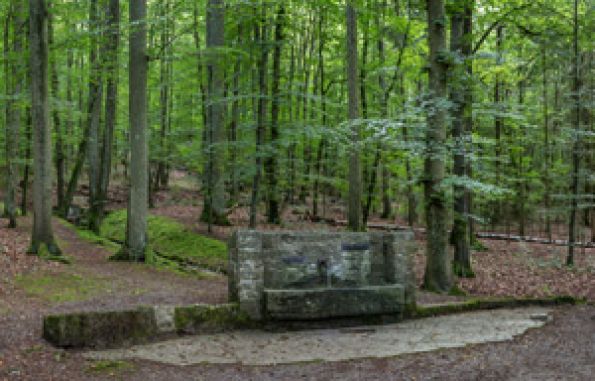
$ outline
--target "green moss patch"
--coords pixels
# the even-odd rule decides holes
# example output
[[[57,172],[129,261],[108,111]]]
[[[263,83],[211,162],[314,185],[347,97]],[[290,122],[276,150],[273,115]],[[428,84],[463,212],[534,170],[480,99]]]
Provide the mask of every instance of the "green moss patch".
[[[174,324],[178,333],[196,334],[196,333],[217,331],[232,328],[242,328],[251,326],[253,323],[248,316],[240,311],[237,304],[211,305],[206,305],[201,304],[189,306],[179,307],[175,308],[174,317]]]
[[[114,376],[119,373],[126,372],[134,371],[135,367],[132,363],[126,361],[102,360],[91,362],[91,364],[87,367],[87,373],[104,374]]]
[[[43,329],[43,337],[49,342],[59,347],[68,348],[81,348],[85,347],[104,348],[113,347],[128,344],[144,343],[157,335],[158,331],[152,307],[140,307],[134,310],[124,311],[85,312],[60,315],[51,315],[44,318]]]
[[[416,310],[412,312],[412,316],[409,317],[419,318],[444,315],[472,311],[505,308],[513,308],[531,306],[552,306],[568,304],[573,305],[584,303],[584,300],[575,298],[571,296],[557,296],[549,298],[496,298],[474,299],[463,302],[457,302],[441,304],[421,306],[417,306]]]
[[[89,230],[83,229],[71,224],[65,220],[61,220],[62,224],[70,228],[76,232],[78,237],[90,243],[101,246],[105,248],[112,253],[116,253],[119,249],[120,245],[104,237],[102,237]]]
[[[54,303],[59,303],[86,300],[91,298],[100,293],[105,292],[110,289],[110,281],[105,279],[95,277],[61,273],[54,274],[42,273],[30,273],[32,274],[23,275],[16,277],[16,285],[24,290],[30,296],[36,297]]]
[[[148,234],[151,247],[158,255],[170,260],[192,266],[205,268],[216,271],[225,271],[227,262],[227,248],[225,243],[194,233],[183,225],[166,217],[152,215],[148,219]],[[125,238],[126,224],[126,210],[121,210],[109,214],[104,220],[100,230],[100,236],[111,241],[123,242]]]

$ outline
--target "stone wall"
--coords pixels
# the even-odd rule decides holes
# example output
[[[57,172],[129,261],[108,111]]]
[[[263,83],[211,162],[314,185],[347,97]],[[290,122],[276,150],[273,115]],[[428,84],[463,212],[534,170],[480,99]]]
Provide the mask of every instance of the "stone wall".
[[[254,319],[279,318],[320,318],[369,314],[395,313],[405,305],[412,305],[415,301],[415,287],[412,264],[412,256],[414,245],[413,232],[369,233],[332,232],[262,232],[241,230],[234,233],[229,244],[229,293],[230,301],[239,303],[240,309]],[[284,315],[283,309],[295,311]],[[349,301],[349,307],[340,301]],[[305,310],[301,316],[299,310]]]

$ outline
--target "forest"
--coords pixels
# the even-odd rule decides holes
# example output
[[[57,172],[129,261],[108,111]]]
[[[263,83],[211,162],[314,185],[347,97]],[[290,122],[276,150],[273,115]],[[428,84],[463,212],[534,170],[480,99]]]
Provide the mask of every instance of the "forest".
[[[106,305],[137,305],[132,293],[151,304],[177,287],[184,292],[172,296],[171,303],[223,303],[228,264],[225,242],[236,229],[287,231],[413,232],[417,247],[414,263],[419,304],[468,300],[473,296],[572,298],[590,304],[595,300],[595,4],[589,0],[128,0],[0,0],[0,197],[0,268],[0,323],[24,332],[37,324],[33,318],[22,328],[16,317],[21,307],[36,317],[68,307],[62,302],[89,304],[96,299],[118,297]],[[4,361],[18,363],[8,348],[12,336],[0,332],[0,377]],[[123,282],[130,272],[130,282],[97,294],[108,278]],[[106,364],[109,372],[132,372],[125,361]],[[22,294],[37,300],[18,307]],[[592,307],[583,307],[576,315],[592,313]],[[43,371],[58,372],[58,363]]]

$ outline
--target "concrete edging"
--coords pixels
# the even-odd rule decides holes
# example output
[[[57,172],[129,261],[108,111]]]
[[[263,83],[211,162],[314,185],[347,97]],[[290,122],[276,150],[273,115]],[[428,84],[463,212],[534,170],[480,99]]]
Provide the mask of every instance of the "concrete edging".
[[[303,322],[256,322],[240,311],[239,306],[234,303],[217,305],[201,304],[177,307],[169,306],[141,306],[131,310],[115,311],[96,311],[49,315],[43,319],[43,338],[55,346],[65,348],[94,348],[99,349],[121,347],[150,342],[171,337],[176,335],[212,333],[235,329],[256,328],[289,330],[302,329],[328,328],[334,326],[379,325],[401,321],[401,314],[391,319],[391,315],[367,316],[344,320],[331,320]],[[552,298],[497,298],[475,299],[460,303],[453,303],[430,305],[419,305],[415,308],[405,309],[405,319],[413,319],[483,310],[537,306],[578,305],[588,303],[584,300],[568,296],[560,296]]]

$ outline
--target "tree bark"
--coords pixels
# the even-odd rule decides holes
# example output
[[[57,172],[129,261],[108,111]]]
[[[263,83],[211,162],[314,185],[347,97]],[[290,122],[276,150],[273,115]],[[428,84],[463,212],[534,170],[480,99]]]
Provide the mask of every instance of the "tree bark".
[[[108,34],[106,38],[106,87],[105,112],[105,127],[103,131],[103,143],[101,153],[101,162],[99,176],[99,185],[95,214],[96,222],[92,225],[98,230],[104,217],[105,209],[108,199],[108,191],[111,172],[113,142],[115,129],[117,121],[117,111],[119,55],[118,51],[120,39],[120,0],[109,0],[106,17],[108,24]]]
[[[353,0],[348,0],[346,6],[346,25],[347,31],[346,35],[347,65],[346,69],[347,73],[348,101],[348,115],[350,122],[350,134],[351,144],[349,148],[349,160],[348,181],[349,185],[348,196],[348,228],[353,231],[362,231],[362,216],[361,205],[362,191],[361,170],[359,146],[360,142],[360,120],[358,93],[358,72],[357,68],[358,64],[357,43],[357,15],[354,6]]]
[[[52,161],[51,132],[49,118],[48,63],[48,9],[44,0],[29,0],[29,15],[30,23],[29,36],[30,58],[31,92],[31,110],[33,129],[33,160],[35,172],[33,191],[33,202],[34,212],[31,245],[28,252],[32,254],[41,254],[45,248],[52,255],[61,255],[60,250],[54,239],[52,224]]]
[[[52,111],[53,130],[54,130],[56,138],[55,145],[55,160],[57,184],[57,198],[58,206],[62,204],[64,196],[65,157],[64,154],[64,132],[60,117],[60,113],[57,107],[54,107]],[[50,66],[50,84],[51,96],[53,100],[52,104],[56,104],[59,97],[59,80],[56,65],[56,56],[54,53]],[[54,44],[54,35],[53,20],[51,15],[49,15],[48,20],[49,48],[51,52]],[[47,5],[51,7],[51,3],[49,1]]]
[[[580,93],[581,89],[580,70],[579,41],[578,8],[578,0],[574,0],[574,7],[573,44],[573,60],[572,64],[573,80],[572,90],[573,108],[573,118],[572,122],[574,131],[574,141],[572,149],[572,164],[571,187],[571,198],[569,228],[568,251],[566,261],[567,266],[574,266],[574,249],[576,238],[576,217],[578,206],[578,197],[580,164],[580,152],[582,144],[581,139],[581,123],[580,112],[581,108],[580,104],[581,100]]]
[[[90,25],[91,37],[89,59],[90,64],[87,123],[88,127],[87,159],[88,165],[89,202],[88,224],[88,228],[93,231],[98,232],[99,228],[98,207],[100,202],[98,196],[100,191],[99,180],[100,164],[99,160],[100,144],[99,139],[100,121],[100,117],[102,109],[103,85],[103,71],[104,49],[99,49],[99,45],[104,45],[102,36],[103,32],[100,33],[100,19],[98,9],[97,0],[91,0],[90,7]]]
[[[208,50],[207,69],[207,132],[207,139],[208,143],[207,152],[207,184],[201,220],[218,225],[229,225],[226,215],[224,170],[225,158],[225,117],[224,78],[225,70],[222,64],[222,55],[221,50],[224,46],[224,16],[225,6],[223,0],[209,0],[207,7],[206,45]]]
[[[257,223],[257,212],[260,195],[260,189],[261,183],[263,162],[262,157],[263,153],[262,151],[266,128],[266,94],[268,93],[266,77],[267,72],[268,58],[267,33],[266,12],[266,7],[262,6],[261,12],[262,26],[255,24],[255,36],[260,45],[261,53],[258,65],[258,80],[260,96],[258,100],[257,113],[256,140],[256,156],[255,160],[256,172],[253,179],[252,191],[250,209],[250,219],[249,224],[250,228],[255,228]]]
[[[271,148],[267,164],[268,186],[268,222],[272,224],[276,224],[280,223],[280,216],[279,199],[277,187],[278,182],[277,178],[278,172],[277,156],[279,152],[279,118],[281,95],[280,89],[281,69],[281,57],[284,37],[283,30],[285,19],[285,9],[282,4],[278,9],[275,31],[275,47],[273,53],[273,68],[271,90],[271,120],[270,139]]]
[[[465,109],[465,94],[470,83],[465,76],[465,64],[457,64],[454,68],[450,77],[450,99],[452,103],[452,133],[454,144],[453,163],[454,161],[453,172],[459,179],[464,179],[466,174],[466,148],[464,127]],[[456,275],[466,277],[473,276],[471,267],[468,228],[467,224],[468,218],[465,190],[465,186],[455,184],[453,188],[454,198],[453,208],[454,212],[453,225],[451,235],[451,239],[454,249],[453,269]],[[467,0],[462,1],[451,16],[450,50],[452,54],[463,59],[469,59],[464,57],[462,49],[464,39],[470,39],[471,36],[464,34],[464,23],[465,13],[463,5]]]
[[[447,94],[447,76],[448,68],[444,58],[446,51],[446,20],[443,0],[427,0],[428,19],[429,71],[430,104],[426,137],[427,142],[425,164],[425,201],[427,232],[426,254],[427,260],[424,281],[424,288],[441,292],[448,292],[451,288],[453,283],[450,260],[447,248],[447,219],[446,196],[444,191],[441,187],[445,172],[445,154],[444,149],[446,138],[446,123],[447,111],[444,105]]]
[[[6,160],[7,164],[6,189],[4,208],[5,217],[9,220],[8,228],[16,228],[17,224],[16,214],[16,192],[18,172],[18,138],[21,122],[21,106],[20,101],[23,77],[20,65],[20,58],[23,53],[23,49],[21,36],[24,28],[21,1],[13,1],[12,6],[12,15],[7,15],[6,20],[4,46],[6,55],[10,51],[9,42],[9,27],[11,16],[13,29],[12,51],[13,59],[9,64],[8,56],[6,56],[6,68],[5,74],[7,94],[12,94],[12,99],[6,102]]]
[[[130,0],[130,23],[131,27],[130,36],[129,67],[129,110],[131,155],[130,162],[130,181],[129,200],[127,214],[127,222],[126,239],[120,255],[121,259],[144,262],[148,240],[147,233],[148,187],[148,157],[147,134],[147,74],[148,66],[147,47],[146,0]]]

